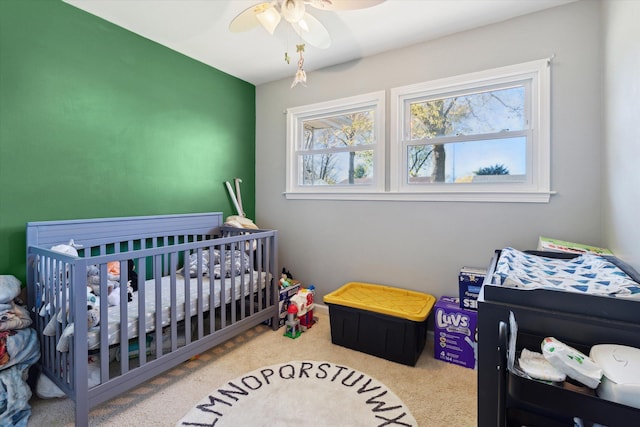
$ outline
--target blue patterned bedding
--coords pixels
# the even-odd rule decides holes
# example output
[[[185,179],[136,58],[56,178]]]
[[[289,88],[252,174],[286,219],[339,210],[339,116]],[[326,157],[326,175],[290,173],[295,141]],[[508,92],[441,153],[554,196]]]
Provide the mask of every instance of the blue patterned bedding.
[[[502,250],[493,275],[492,283],[508,287],[526,289],[549,289],[604,296],[640,299],[640,284],[611,262],[601,256],[587,253],[571,259],[558,259],[532,255],[507,247]]]

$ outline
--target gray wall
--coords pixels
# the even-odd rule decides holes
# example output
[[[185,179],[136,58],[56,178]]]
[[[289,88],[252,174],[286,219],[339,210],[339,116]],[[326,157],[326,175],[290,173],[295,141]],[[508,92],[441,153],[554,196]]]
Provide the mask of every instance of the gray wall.
[[[605,61],[604,59],[605,91],[605,128],[603,153],[606,158],[604,200],[604,219],[605,241],[616,253],[640,271],[640,128],[637,123],[640,116],[640,26],[640,3],[635,0],[626,1],[608,1],[603,3]]]
[[[308,74],[308,87],[291,89],[289,79],[258,86],[256,92],[256,199],[257,224],[280,230],[280,261],[299,279],[318,288],[320,297],[350,281],[386,284],[427,292],[436,296],[457,294],[457,274],[461,266],[487,266],[495,248],[511,246],[521,249],[534,248],[540,235],[597,245],[603,245],[602,224],[601,100],[602,66],[600,3],[586,0],[436,40],[397,50]],[[549,57],[555,55],[552,66],[552,190],[557,191],[548,204],[288,200],[282,195],[285,188],[285,108],[379,90],[389,91],[392,87]]]

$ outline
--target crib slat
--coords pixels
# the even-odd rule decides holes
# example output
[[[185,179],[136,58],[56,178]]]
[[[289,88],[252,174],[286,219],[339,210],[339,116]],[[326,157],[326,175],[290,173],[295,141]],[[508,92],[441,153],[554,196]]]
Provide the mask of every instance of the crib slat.
[[[185,316],[184,320],[185,324],[185,331],[191,330],[191,324],[192,318],[191,314],[192,310],[191,302],[191,298],[186,296],[191,296],[191,280],[184,280],[184,290],[185,296],[184,308]],[[184,269],[183,271],[185,279],[189,276],[187,265],[188,259],[189,261],[188,251],[184,251],[182,254],[184,262]],[[200,268],[202,253],[202,249],[200,249],[196,252],[198,260],[198,268]],[[187,345],[191,342],[191,338],[190,334],[186,334],[186,341],[185,345]],[[201,277],[201,274],[198,274],[198,277]],[[199,283],[197,286],[200,287]]]
[[[170,351],[175,351],[178,347],[178,329],[177,308],[175,303],[170,306],[170,315],[169,313],[170,321]],[[166,255],[169,257],[170,275],[170,301],[177,301],[177,282],[176,278],[177,262],[177,253],[171,252]],[[188,318],[188,311],[184,316]],[[184,282],[188,283],[189,279]]]
[[[230,290],[230,294],[231,300],[230,309],[231,315],[230,324],[234,324],[236,321],[237,312],[236,307],[237,307],[236,300],[237,302],[236,289],[236,284],[235,263],[234,265],[235,257],[235,251],[236,247],[234,242],[230,243],[229,256],[230,259],[229,268],[226,274],[229,274],[231,283]],[[226,257],[225,259],[225,266],[226,264]]]
[[[154,315],[156,347],[156,352],[157,358],[163,354],[162,344],[162,321],[161,317],[162,305],[162,293],[161,276],[162,261],[163,255],[158,255],[153,258],[153,277],[155,285],[155,308]]]
[[[224,329],[227,324],[227,295],[226,286],[224,286],[224,282],[226,277],[226,249],[224,245],[220,245],[220,280],[221,284],[220,289],[220,329]]]
[[[209,247],[209,284],[210,288],[209,297],[209,305],[210,309],[209,316],[209,329],[210,333],[214,333],[216,330],[215,317],[216,319],[215,290],[211,283],[215,281],[211,266],[214,266],[215,262],[215,250],[220,251],[220,246],[213,245]],[[202,286],[200,282],[200,275],[199,278],[199,282],[198,301],[202,301],[203,297]],[[202,303],[198,305],[199,314],[199,318],[205,314],[200,313],[203,309]],[[219,294],[222,302],[223,294],[222,289]]]
[[[138,300],[137,323],[138,337],[144,336],[145,347],[146,349],[146,319],[145,315],[146,297],[146,290],[144,278],[145,278],[147,273],[146,264],[146,258],[138,258],[138,275],[137,294]],[[146,354],[141,354],[141,366],[146,360]],[[157,343],[157,336],[156,338],[156,345]]]
[[[130,357],[129,352],[129,341],[128,318],[128,311],[126,295],[120,292],[119,299],[120,299],[119,307],[120,329],[120,370],[120,374],[123,375],[130,371],[129,361]],[[120,260],[120,291],[124,288],[126,291],[126,281],[128,274],[128,263]],[[101,348],[108,348],[108,345],[103,345],[101,342]],[[139,331],[138,335],[144,336],[144,332]],[[102,330],[107,328],[100,328]]]

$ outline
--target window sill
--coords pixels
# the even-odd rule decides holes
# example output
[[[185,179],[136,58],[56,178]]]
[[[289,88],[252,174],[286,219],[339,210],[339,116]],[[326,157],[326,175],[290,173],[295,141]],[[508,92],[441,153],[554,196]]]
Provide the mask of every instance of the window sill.
[[[553,191],[541,191],[539,192],[431,192],[427,193],[374,192],[370,193],[362,192],[284,192],[283,194],[287,200],[340,200],[363,201],[396,201],[419,202],[483,202],[506,203],[548,203],[551,196],[556,193]]]

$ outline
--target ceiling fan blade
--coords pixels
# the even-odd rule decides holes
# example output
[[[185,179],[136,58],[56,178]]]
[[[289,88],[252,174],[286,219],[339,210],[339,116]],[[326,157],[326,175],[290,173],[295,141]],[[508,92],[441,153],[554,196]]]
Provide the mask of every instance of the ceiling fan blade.
[[[246,9],[236,16],[231,22],[228,29],[233,32],[242,32],[250,30],[260,25],[260,21],[257,19],[257,15],[272,7],[273,7],[270,2],[262,2]]]
[[[292,23],[292,26],[297,34],[306,42],[312,46],[324,49],[328,48],[331,44],[331,38],[328,31],[322,23],[308,13],[305,13],[303,18],[297,23]]]
[[[306,2],[308,5],[321,10],[337,11],[346,10],[354,10],[367,8],[375,6],[384,2],[386,0],[307,0]]]

